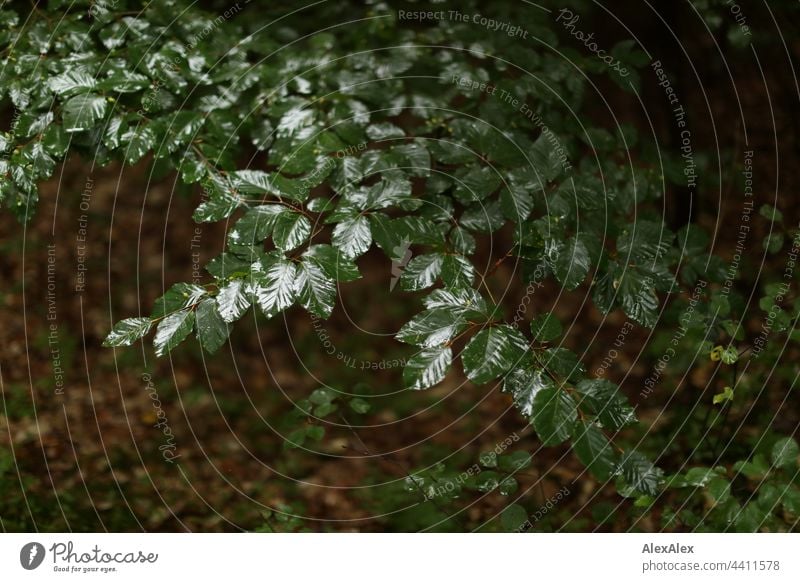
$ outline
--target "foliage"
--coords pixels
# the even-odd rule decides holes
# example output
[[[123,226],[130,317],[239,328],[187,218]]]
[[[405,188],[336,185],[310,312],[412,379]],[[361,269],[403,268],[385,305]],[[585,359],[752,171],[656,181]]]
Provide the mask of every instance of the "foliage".
[[[586,292],[602,315],[618,311],[644,328],[653,328],[667,304],[671,313],[700,280],[709,282],[688,327],[697,349],[719,357],[720,365],[735,366],[740,355],[735,298],[721,299],[713,292],[725,281],[726,263],[708,253],[707,235],[695,224],[673,233],[657,213],[665,177],[633,127],[583,127],[576,114],[587,109],[589,76],[612,76],[593,56],[568,47],[570,60],[451,19],[424,26],[402,21],[394,7],[375,2],[363,9],[360,34],[318,33],[306,39],[301,17],[274,33],[258,33],[261,20],[234,14],[223,23],[184,2],[153,2],[135,16],[122,7],[87,12],[87,3],[75,2],[58,22],[37,16],[20,36],[21,15],[10,8],[0,12],[0,97],[15,107],[14,126],[0,138],[0,202],[24,222],[35,213],[39,184],[52,177],[68,154],[77,153],[99,165],[150,163],[158,176],[173,172],[199,196],[193,220],[228,224],[226,249],[206,265],[204,283],[174,282],[149,313],[120,320],[106,337],[105,346],[122,348],[153,333],[154,354],[164,357],[193,334],[206,352],[217,352],[236,331],[236,323],[254,310],[267,321],[297,307],[322,320],[331,316],[347,283],[361,278],[364,255],[381,252],[387,265],[398,263],[409,248],[413,257],[402,269],[397,289],[422,308],[397,331],[396,339],[409,347],[402,380],[406,389],[425,392],[442,383],[458,364],[472,384],[501,387],[543,447],[568,446],[599,482],[614,482],[619,492],[645,506],[666,488],[705,492],[715,506],[710,514],[732,516],[740,505],[731,486],[733,470],[752,480],[776,472],[734,521],[738,530],[767,520],[763,512],[778,506],[797,515],[796,442],[775,440],[771,457],[757,456],[730,467],[694,467],[666,478],[656,462],[619,436],[637,423],[633,407],[614,382],[588,374],[580,354],[562,345],[563,323],[551,312],[535,312],[531,322],[514,320],[497,269],[512,263],[521,286],[546,279],[563,292]],[[465,491],[500,494],[510,500],[498,527],[518,531],[526,512],[515,500],[515,473],[530,465],[530,453],[519,450],[480,461],[481,470],[461,481],[459,471],[443,465],[408,475],[403,493],[421,496],[435,512]],[[370,404],[319,388],[298,404],[286,448],[308,447],[326,437],[315,419],[339,412],[366,414]],[[558,47],[559,39],[543,13],[501,3],[491,14],[499,21],[520,21]],[[734,407],[746,389],[733,382],[711,406]],[[628,44],[615,48],[631,68],[645,63],[644,55]],[[785,330],[797,311],[782,308],[774,319]],[[645,155],[632,166],[624,152],[639,144]],[[785,242],[775,234],[764,246],[772,253]],[[662,515],[692,526],[680,511]],[[451,39],[452,50],[432,52],[445,39]],[[761,305],[767,310],[775,295],[768,293]],[[513,54],[514,62],[495,58],[494,54]]]

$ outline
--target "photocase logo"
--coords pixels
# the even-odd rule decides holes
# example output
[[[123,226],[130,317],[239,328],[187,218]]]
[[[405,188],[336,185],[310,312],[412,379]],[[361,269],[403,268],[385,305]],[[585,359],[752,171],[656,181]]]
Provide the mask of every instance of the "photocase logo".
[[[45,549],[42,544],[35,542],[30,542],[23,546],[20,552],[20,562],[23,568],[27,570],[33,570],[40,566],[45,557]]]
[[[411,243],[408,239],[403,239],[392,251],[392,257],[391,278],[389,290],[393,291],[412,256],[412,253],[410,249]]]

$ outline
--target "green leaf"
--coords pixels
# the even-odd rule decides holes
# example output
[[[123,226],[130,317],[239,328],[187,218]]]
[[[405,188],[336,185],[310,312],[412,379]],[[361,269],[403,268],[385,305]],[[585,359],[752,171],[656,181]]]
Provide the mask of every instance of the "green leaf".
[[[465,204],[483,200],[498,188],[501,182],[501,178],[498,174],[496,169],[488,166],[482,166],[474,165],[467,172],[459,176],[456,181],[457,186],[454,195],[456,199]]]
[[[396,338],[404,343],[429,348],[443,346],[453,339],[456,335],[466,328],[467,323],[461,314],[449,308],[443,309],[439,308],[425,311],[415,316],[398,331]]]
[[[449,287],[458,287],[471,286],[475,276],[475,269],[471,262],[465,257],[461,255],[451,254],[446,254],[443,259],[441,270],[441,277],[444,283]]]
[[[472,478],[472,485],[478,492],[487,493],[495,490],[498,488],[501,478],[499,474],[494,471],[482,471]],[[467,482],[469,485],[470,481]]]
[[[448,347],[433,348],[423,349],[408,360],[403,371],[403,378],[406,387],[416,390],[421,390],[429,388],[437,384],[443,380],[452,363],[452,350]]]
[[[553,382],[544,370],[535,370],[524,368],[516,368],[506,377],[502,391],[512,395],[514,404],[526,418],[530,419],[533,413],[534,407],[534,399],[537,393],[541,390],[554,387]]]
[[[68,132],[76,132],[85,131],[93,128],[97,122],[105,115],[107,104],[106,99],[100,96],[89,94],[80,94],[69,99],[63,106],[62,112],[64,129]]]
[[[301,447],[305,443],[306,435],[306,428],[302,427],[293,431],[288,434],[284,443],[284,447],[288,449],[297,448]]]
[[[437,289],[431,292],[423,301],[426,309],[449,308],[462,312],[464,317],[478,319],[481,315],[488,316],[487,304],[484,298],[474,289],[467,287],[461,288]]]
[[[156,140],[156,136],[152,129],[149,125],[139,125],[122,135],[121,140],[125,145],[124,155],[126,163],[132,165],[139,161],[143,156],[155,146]]]
[[[764,204],[759,209],[759,214],[773,222],[779,222],[783,221],[783,216],[782,212],[772,205]]]
[[[769,254],[773,255],[781,250],[786,239],[782,232],[773,232],[766,236],[761,244]]]
[[[241,200],[229,192],[218,192],[213,193],[209,198],[198,206],[193,215],[193,219],[197,222],[215,222],[229,217],[241,204]]]
[[[507,476],[499,483],[497,490],[500,495],[507,496],[511,495],[517,491],[519,487],[518,482],[513,477]]]
[[[430,175],[431,160],[429,150],[421,143],[406,143],[393,147],[391,151],[403,157],[403,170],[412,176],[423,177]]]
[[[191,332],[195,323],[195,311],[186,309],[167,316],[158,324],[154,340],[154,344],[156,356],[160,357],[167,353],[184,340]]]
[[[739,357],[737,349],[733,346],[729,346],[722,352],[720,357],[722,362],[728,365],[731,365],[737,362]]]
[[[641,261],[657,259],[663,257],[671,247],[675,236],[672,232],[668,230],[662,222],[643,220],[639,220],[626,228],[617,240],[617,248],[620,255],[624,257],[626,261],[634,260]]]
[[[548,260],[557,279],[568,290],[572,290],[582,283],[588,273],[591,263],[589,252],[583,241],[576,237],[565,243],[559,241],[553,245],[548,253]]]
[[[364,414],[370,411],[371,405],[367,402],[359,398],[355,398],[349,401],[349,405],[352,410],[359,414]]]
[[[462,214],[460,222],[461,226],[474,231],[491,233],[501,228],[505,222],[501,206],[499,201],[494,200],[487,203],[483,202],[470,205]]]
[[[235,279],[221,287],[215,299],[218,307],[221,318],[224,322],[230,323],[240,319],[251,306],[250,291],[250,286],[245,280],[239,279]]]
[[[679,248],[683,254],[690,257],[698,255],[704,252],[708,245],[709,239],[709,235],[698,225],[693,224],[682,227],[678,232],[677,239]]]
[[[462,361],[467,377],[472,381],[478,384],[484,384],[504,374],[518,363],[527,349],[527,342],[524,336],[517,330],[507,325],[500,325],[483,329],[472,338],[466,346],[462,355]]]
[[[655,466],[640,453],[637,451],[629,451],[623,455],[619,467],[619,469],[626,483],[637,491],[643,494],[653,496],[657,495],[660,485],[663,480],[663,472]]]
[[[268,264],[261,269],[255,270],[253,274],[253,282],[256,299],[265,316],[269,318],[292,305],[296,298],[296,289],[297,267],[286,259],[280,258]]]
[[[235,275],[250,275],[252,260],[248,257],[242,257],[236,254],[229,252],[225,252],[211,260],[205,267],[207,271],[217,279],[226,279]]]
[[[264,241],[271,233],[279,216],[289,211],[283,206],[279,204],[268,204],[249,208],[245,214],[238,220],[228,234],[228,239],[231,243],[238,244],[253,244]]]
[[[131,318],[125,319],[117,323],[102,344],[105,347],[113,347],[128,346],[145,336],[149,331],[153,323],[150,318],[139,317],[141,318]]]
[[[405,136],[404,130],[390,123],[377,123],[379,124],[374,124],[367,127],[367,136],[374,141],[379,141],[397,138],[401,138]]]
[[[68,96],[91,91],[97,84],[95,77],[84,70],[77,69],[75,70],[69,70],[48,80],[47,84],[50,89],[55,93],[62,96]]]
[[[271,176],[271,193],[283,199],[288,199],[297,202],[304,202],[309,195],[312,182],[305,178],[299,178],[295,179],[286,177],[280,174],[275,174]]]
[[[398,179],[386,178],[370,187],[366,194],[365,209],[380,209],[398,205],[405,200],[410,199],[412,191],[411,184],[407,179]]]
[[[796,440],[790,437],[779,439],[774,445],[771,452],[771,458],[774,465],[780,468],[789,470],[796,468],[799,454],[800,456],[800,449]]]
[[[528,523],[528,518],[526,510],[521,505],[515,504],[511,504],[504,508],[501,514],[501,525],[506,532],[516,532],[521,531],[524,526]]]
[[[603,427],[612,430],[618,430],[636,422],[634,411],[624,394],[620,392],[615,384],[605,379],[590,379],[579,382],[575,387],[580,397],[579,406],[590,413],[595,415]]]
[[[544,446],[555,446],[566,440],[572,436],[577,418],[577,407],[575,401],[563,390],[557,387],[540,390],[534,397],[534,413],[532,419],[532,423]]]
[[[472,255],[476,249],[476,242],[474,237],[465,229],[457,225],[456,224],[450,234],[449,241],[455,251],[465,255]]]
[[[515,473],[523,470],[529,467],[532,461],[532,456],[527,451],[516,451],[510,454],[500,455],[497,459],[497,467],[502,471],[508,473]]]
[[[205,296],[208,292],[204,288],[198,285],[186,283],[177,283],[170,288],[166,293],[156,300],[154,308],[152,313],[152,317],[157,318],[193,305],[199,302],[201,298]]]
[[[311,200],[306,204],[306,207],[309,211],[319,213],[327,212],[333,209],[335,205],[332,199],[322,196],[324,197],[318,197]]]
[[[280,214],[276,217],[273,234],[273,240],[277,248],[283,251],[290,251],[296,248],[306,241],[311,232],[312,226],[307,217],[298,212],[293,211],[289,211]]]
[[[216,352],[227,340],[231,332],[231,328],[222,317],[217,308],[217,302],[211,298],[206,298],[201,301],[196,310],[196,325],[197,337],[200,344],[207,352],[212,353]]]
[[[270,175],[263,171],[249,170],[239,170],[231,173],[232,184],[237,191],[246,194],[270,194],[299,202],[303,201],[308,197],[309,189],[306,181],[288,178],[278,173]]]
[[[322,387],[314,390],[309,397],[310,402],[315,405],[322,405],[329,404],[335,400],[338,396],[337,392],[326,387]]]
[[[600,481],[606,481],[612,476],[615,470],[615,453],[608,440],[600,430],[590,423],[580,422],[573,438],[573,449],[580,460]]]
[[[312,260],[320,266],[330,278],[338,281],[347,282],[356,280],[362,276],[354,262],[347,258],[337,249],[329,245],[321,244],[311,246],[307,251],[303,253],[303,257]]]
[[[541,342],[549,342],[558,338],[562,333],[562,327],[561,323],[551,311],[538,316],[532,320],[530,327],[533,335],[534,341]]]
[[[266,172],[246,169],[237,171],[232,174],[233,183],[239,192],[247,194],[257,194],[272,193],[273,191],[270,180],[270,176]]]
[[[144,75],[126,70],[116,70],[106,77],[99,80],[97,84],[98,88],[104,91],[123,93],[130,93],[142,90],[149,85],[149,79]]]
[[[653,283],[639,271],[629,267],[620,280],[616,281],[617,291],[620,297],[623,310],[633,320],[646,327],[652,328],[658,320],[658,299],[655,292]]]
[[[576,375],[580,374],[584,371],[584,367],[580,362],[576,354],[565,348],[548,348],[541,356],[541,360],[547,369],[551,373],[564,379],[569,379]]]
[[[441,273],[443,262],[443,255],[438,254],[425,254],[413,258],[403,270],[400,279],[400,288],[406,291],[417,291],[425,289],[433,285]]]
[[[533,196],[525,189],[519,186],[511,185],[502,189],[500,195],[500,202],[503,213],[506,218],[515,222],[520,223],[526,220],[530,215],[534,207]]]
[[[366,252],[372,244],[372,238],[369,221],[368,217],[359,215],[339,222],[334,229],[332,240],[334,246],[338,248],[346,258],[355,258]]]
[[[319,442],[324,438],[325,432],[325,428],[321,426],[313,425],[306,427],[306,436],[312,440]],[[318,416],[326,416],[323,414],[318,414]]]
[[[714,405],[724,403],[733,400],[734,393],[730,386],[725,386],[722,392],[714,395],[712,400]]]
[[[726,479],[716,475],[709,480],[706,486],[706,492],[715,504],[721,504],[726,502],[731,496],[731,483]]]
[[[315,261],[311,259],[307,259],[299,264],[295,283],[297,296],[302,306],[308,311],[324,319],[328,318],[331,314],[335,305],[336,293],[335,281],[327,275],[324,269]]]
[[[443,242],[443,237],[433,222],[423,217],[417,216],[406,216],[395,219],[389,219],[385,214],[375,212],[370,215],[370,220],[373,237],[376,243],[391,260],[402,260],[407,249],[412,244],[427,244],[436,245]]]
[[[46,129],[42,140],[45,150],[51,155],[59,158],[64,156],[68,149],[70,144],[69,136],[64,129],[62,125],[56,124],[51,124]]]
[[[543,132],[536,141],[531,151],[528,153],[531,164],[536,171],[537,176],[541,176],[545,182],[553,181],[563,170],[561,159],[561,155],[558,150],[554,145],[551,138],[547,132]],[[556,136],[556,143],[562,141]]]

